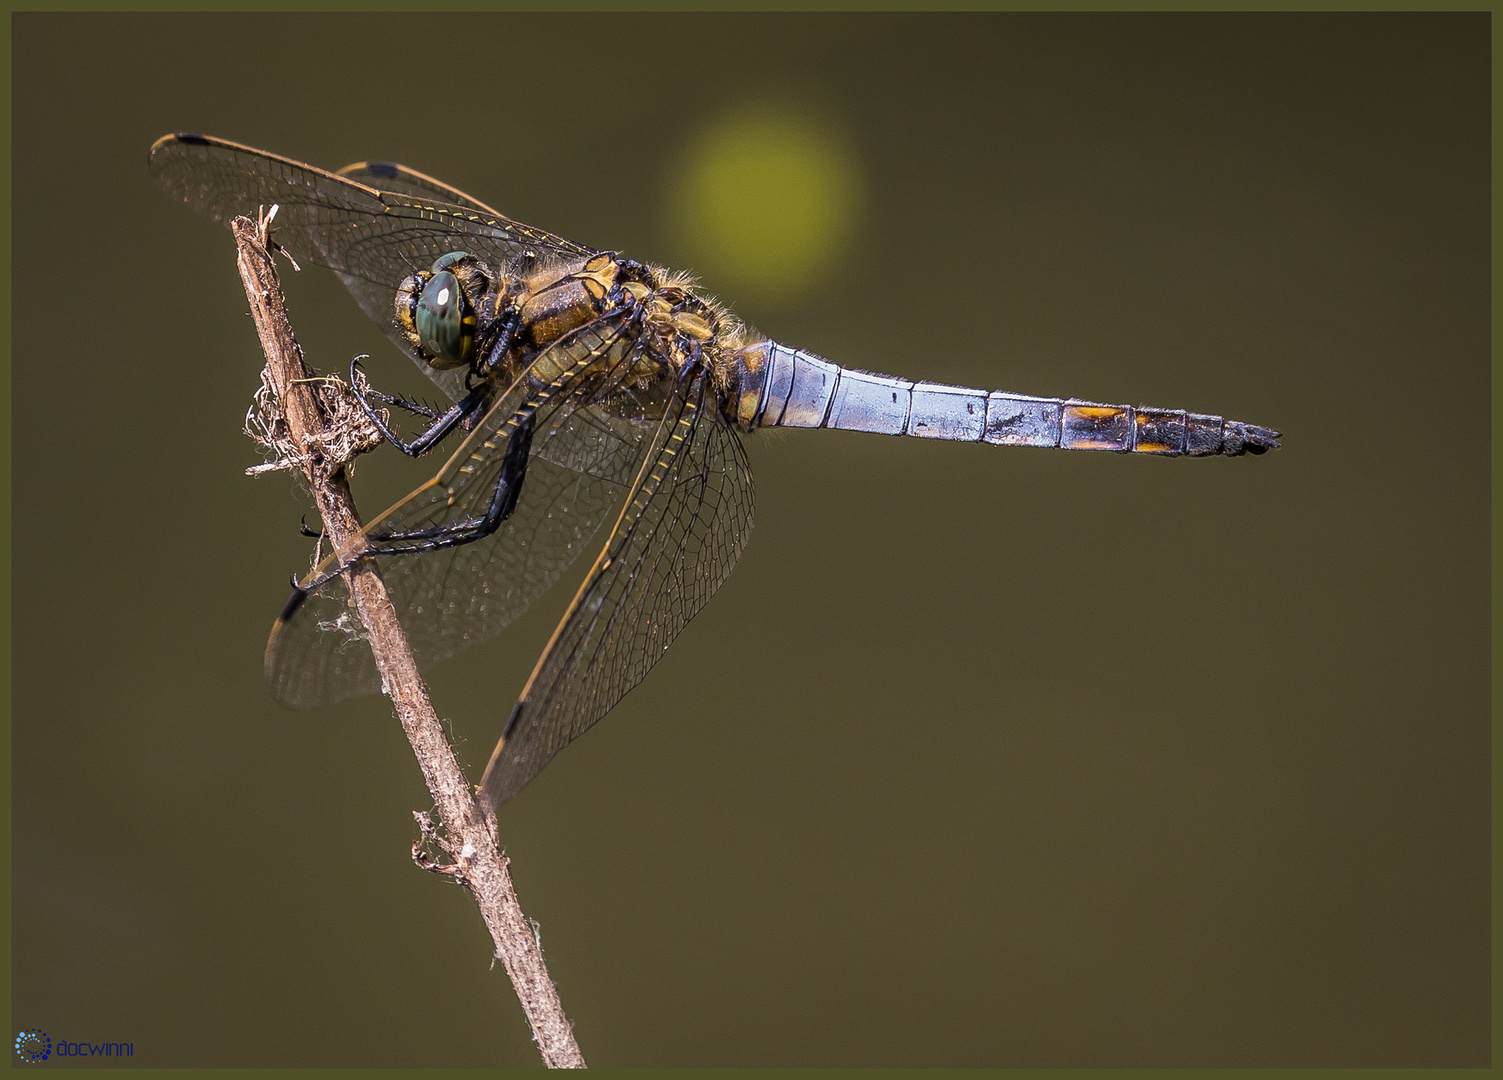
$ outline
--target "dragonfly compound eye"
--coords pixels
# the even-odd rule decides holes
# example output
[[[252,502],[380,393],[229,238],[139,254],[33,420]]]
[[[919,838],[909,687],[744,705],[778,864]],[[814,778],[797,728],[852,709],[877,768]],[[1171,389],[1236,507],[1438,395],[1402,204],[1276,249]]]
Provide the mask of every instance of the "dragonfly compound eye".
[[[421,347],[433,367],[440,369],[458,368],[467,364],[474,347],[477,318],[455,274],[446,269],[434,274],[424,287],[417,300],[414,323]]]

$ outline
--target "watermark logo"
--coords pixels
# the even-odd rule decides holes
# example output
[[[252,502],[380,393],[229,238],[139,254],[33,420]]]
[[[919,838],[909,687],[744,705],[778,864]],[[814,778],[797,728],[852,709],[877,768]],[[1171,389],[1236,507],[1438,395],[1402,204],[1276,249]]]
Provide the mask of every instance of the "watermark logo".
[[[15,1042],[15,1052],[22,1061],[28,1063],[37,1063],[47,1060],[52,1050],[51,1040],[46,1033],[36,1029],[18,1031]]]
[[[25,1063],[41,1063],[53,1056],[62,1057],[93,1056],[133,1056],[133,1043],[103,1043],[71,1042],[60,1039],[55,1045],[47,1034],[37,1029],[18,1031],[15,1042],[16,1055]]]

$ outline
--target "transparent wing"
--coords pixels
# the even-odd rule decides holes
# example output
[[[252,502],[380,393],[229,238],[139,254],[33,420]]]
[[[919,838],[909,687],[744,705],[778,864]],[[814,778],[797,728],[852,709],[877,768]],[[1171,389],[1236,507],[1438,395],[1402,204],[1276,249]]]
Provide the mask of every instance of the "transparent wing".
[[[481,801],[490,808],[516,795],[561,749],[604,716],[648,671],[727,577],[744,548],[754,515],[751,472],[738,436],[715,408],[702,374],[670,398],[648,455],[610,536],[534,670],[488,766],[481,785]]]
[[[422,361],[392,325],[394,297],[402,279],[416,270],[429,268],[439,256],[462,249],[476,255],[499,274],[521,256],[571,258],[592,252],[582,246],[511,220],[418,173],[403,169],[393,181],[402,190],[388,190],[232,142],[201,135],[179,134],[159,138],[150,151],[150,169],[158,181],[170,194],[212,219],[226,223],[239,214],[255,218],[258,209],[279,205],[273,237],[299,261],[327,267],[338,273],[363,310],[453,400],[463,395],[463,372],[439,372]],[[467,200],[457,204],[435,196],[442,190]],[[431,186],[402,181],[402,177],[420,177]]]
[[[367,160],[350,164],[337,170],[336,175],[376,189],[436,199],[500,218],[504,216],[486,204],[453,187],[425,174],[396,163]]]
[[[432,480],[365,526],[364,543],[377,549],[406,546],[419,549],[381,557],[378,564],[419,663],[424,670],[494,635],[525,611],[574,560],[631,485],[656,428],[664,394],[623,383],[633,371],[635,335],[630,315],[620,314],[580,327],[537,358],[525,376],[506,392]],[[380,681],[347,599],[343,578],[334,577],[321,584],[288,622],[277,622],[267,647],[266,672],[273,694],[286,705],[306,708],[378,690]],[[510,438],[529,414],[533,423],[532,446],[517,508],[493,535],[463,545],[421,550],[421,544],[379,539],[390,534],[420,534],[483,516],[492,499]],[[350,563],[361,550],[358,542],[342,554],[329,555],[304,581],[310,584]]]

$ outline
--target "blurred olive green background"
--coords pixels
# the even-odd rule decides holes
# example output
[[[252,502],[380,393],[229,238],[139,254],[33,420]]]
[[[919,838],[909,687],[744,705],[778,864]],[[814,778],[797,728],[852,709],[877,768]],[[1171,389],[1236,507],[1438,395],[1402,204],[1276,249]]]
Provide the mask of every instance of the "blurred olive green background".
[[[261,644],[310,543],[295,533],[307,501],[285,476],[244,477],[259,459],[239,430],[261,363],[226,231],[169,202],[147,176],[146,148],[168,130],[203,130],[331,168],[366,156],[404,161],[570,239],[693,270],[765,333],[853,366],[962,385],[1213,411],[1285,431],[1285,449],[1260,459],[1163,460],[799,431],[752,436],[758,523],[739,569],[642,685],[500,814],[503,843],[588,1060],[595,1065],[1485,1065],[1489,1060],[1489,27],[1487,16],[131,17],[14,16],[14,430],[13,1027],[41,1027],[55,1040],[133,1041],[137,1065],[532,1065],[538,1058],[468,895],[411,864],[412,811],[430,806],[400,729],[379,697],[307,714],[281,710],[261,685]],[[477,774],[571,586],[498,638],[432,675],[434,700]],[[323,270],[287,282],[293,319],[314,365],[340,370],[361,351],[378,386],[421,389],[423,381]],[[415,474],[390,451],[361,462],[356,493],[371,503]]]

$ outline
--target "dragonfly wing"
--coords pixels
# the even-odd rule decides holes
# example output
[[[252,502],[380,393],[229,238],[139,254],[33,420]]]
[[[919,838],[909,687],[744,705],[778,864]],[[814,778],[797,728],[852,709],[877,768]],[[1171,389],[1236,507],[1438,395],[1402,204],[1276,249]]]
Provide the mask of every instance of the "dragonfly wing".
[[[409,183],[401,190],[388,190],[226,140],[184,133],[160,138],[150,152],[150,170],[167,192],[214,220],[227,223],[237,215],[254,218],[259,210],[279,206],[273,237],[298,260],[337,271],[364,311],[452,398],[463,392],[460,376],[431,369],[391,327],[395,294],[402,280],[415,271],[428,269],[439,256],[461,250],[471,252],[499,274],[522,256],[572,258],[591,250],[512,220],[470,200],[457,205]],[[461,194],[432,181],[439,189]]]
[[[482,803],[491,808],[519,792],[561,749],[604,716],[647,672],[726,578],[742,552],[753,521],[752,475],[739,437],[719,413],[701,374],[671,397],[649,451],[608,540],[538,662],[480,784]]]
[[[338,175],[373,188],[436,199],[498,217],[504,216],[486,204],[453,187],[425,174],[396,163],[375,161],[360,161],[336,170]]]
[[[510,436],[529,412],[533,420],[532,445],[517,507],[494,534],[470,543],[384,556],[377,562],[421,668],[425,670],[494,635],[520,615],[570,566],[632,485],[657,424],[620,414],[621,382],[636,346],[629,317],[599,319],[561,339],[531,365],[558,373],[547,384],[525,374],[497,403],[433,479],[368,524],[363,532],[379,547],[381,535],[419,533],[483,516],[493,497]],[[266,671],[274,695],[286,705],[305,708],[376,691],[380,682],[349,603],[343,578],[335,576],[318,588],[288,622],[279,621],[267,646]],[[330,554],[307,581],[334,572],[349,561]],[[606,413],[601,399],[609,399],[616,412]]]
[[[517,509],[493,536],[469,544],[380,559],[378,566],[420,667],[424,672],[498,633],[527,610],[579,556],[620,501],[631,480],[630,470],[617,485],[565,469],[541,459],[530,462]],[[275,698],[290,707],[307,708],[376,692],[381,687],[369,646],[349,604],[346,581],[341,575],[319,587],[290,622],[279,625],[268,648],[267,676]]]

